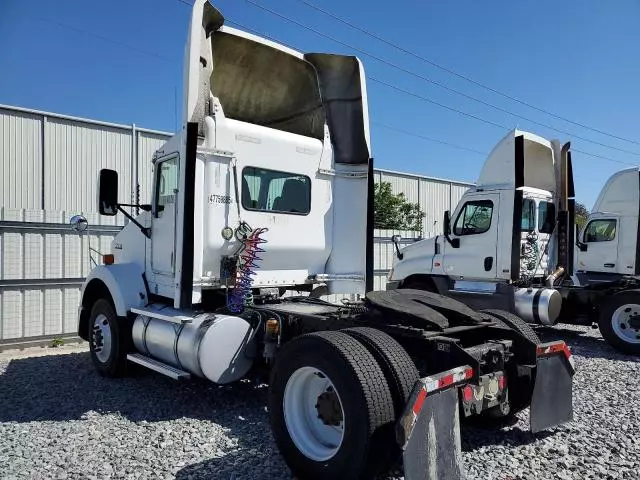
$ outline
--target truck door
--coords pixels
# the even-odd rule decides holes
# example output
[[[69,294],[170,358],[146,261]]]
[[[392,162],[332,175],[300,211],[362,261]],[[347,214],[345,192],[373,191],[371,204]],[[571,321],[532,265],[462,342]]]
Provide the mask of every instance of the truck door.
[[[452,239],[459,239],[459,248],[454,248],[450,245],[446,246],[444,258],[444,266],[446,274],[456,279],[475,280],[492,280],[496,278],[498,231],[499,194],[483,194],[478,196],[470,195],[465,197],[465,201],[452,217]]]
[[[151,264],[157,283],[172,286],[174,279],[175,257],[175,240],[176,206],[178,184],[179,156],[175,154],[159,159],[156,163],[155,169],[151,243]]]
[[[591,216],[580,235],[581,244],[578,249],[577,255],[578,265],[578,269],[585,271],[615,273],[618,269],[617,261],[618,253],[618,240],[619,236],[618,227],[619,227],[617,218],[609,216],[595,217]]]

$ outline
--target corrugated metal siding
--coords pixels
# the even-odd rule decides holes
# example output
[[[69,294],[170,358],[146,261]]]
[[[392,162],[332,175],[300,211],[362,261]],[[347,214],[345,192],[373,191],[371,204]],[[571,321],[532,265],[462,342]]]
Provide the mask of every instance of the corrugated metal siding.
[[[162,146],[164,142],[170,138],[168,135],[162,135],[141,131],[137,131],[137,154],[138,176],[138,182],[140,186],[140,203],[151,203],[152,199],[152,160],[154,152]]]
[[[404,193],[406,200],[412,203],[419,203],[419,193],[420,185],[419,178],[411,176],[405,176],[400,174],[385,172],[380,172],[380,182],[386,182],[390,183],[394,194]]]
[[[465,192],[469,189],[468,185],[457,184],[453,183],[451,189],[451,201],[450,210],[453,211]]]
[[[425,215],[423,219],[423,232],[432,232],[436,234],[442,233],[442,222],[444,210],[453,210],[464,192],[468,189],[469,185],[448,180],[384,171],[375,171],[375,182],[387,182],[391,184],[393,194],[404,193],[406,200],[412,203],[418,203]]]
[[[1,188],[0,197],[0,204],[9,208],[41,208],[42,186],[42,117],[32,114],[0,109],[0,184]]]
[[[108,251],[115,234],[106,232],[99,235],[78,234],[66,228],[67,212],[58,212],[0,208],[0,221],[39,222],[43,224],[57,224],[65,229],[52,233],[44,229],[32,233],[6,227],[0,228],[0,281],[11,280],[15,281],[0,287],[0,342],[42,336],[56,336],[75,333],[77,329],[77,311],[80,294],[80,280],[90,272],[89,244],[98,251]]]
[[[421,195],[420,204],[421,208],[425,213],[425,220],[423,224],[423,230],[438,233],[442,233],[443,224],[443,212],[450,208],[449,202],[450,192],[450,184],[444,182],[434,181],[427,179],[421,179]]]
[[[66,119],[48,118],[45,124],[45,197],[44,208],[48,210],[64,210],[82,212],[97,212],[97,183],[98,173],[101,168],[111,168],[119,172],[119,200],[129,204],[132,180],[132,142],[131,133],[120,129],[88,124],[84,125]]]

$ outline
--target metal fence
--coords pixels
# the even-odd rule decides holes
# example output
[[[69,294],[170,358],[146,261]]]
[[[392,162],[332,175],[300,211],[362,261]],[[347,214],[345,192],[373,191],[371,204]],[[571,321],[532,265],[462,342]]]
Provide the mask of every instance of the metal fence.
[[[90,269],[89,246],[101,252],[109,252],[112,239],[122,227],[99,222],[108,218],[94,214],[89,216],[90,229],[88,233],[81,235],[71,230],[67,222],[70,215],[76,212],[46,212],[42,210],[20,210],[0,208],[0,345],[27,343],[51,338],[75,336],[77,325],[77,311],[80,300],[80,287]],[[401,244],[409,244],[419,237],[419,232],[407,232],[376,229],[374,247],[374,289],[380,290],[385,288],[386,278],[393,260],[394,248],[390,239],[393,234],[402,234]],[[354,299],[352,295],[331,295],[323,298],[338,304],[343,298]]]
[[[171,134],[137,127],[84,119],[52,113],[0,105],[0,346],[75,334],[79,288],[89,268],[87,241],[97,250],[108,251],[113,237],[126,220],[122,217],[101,217],[96,213],[97,177],[101,167],[118,170],[120,198],[148,202],[151,197],[151,158],[154,153]],[[441,218],[444,210],[452,208],[470,185],[465,183],[383,170],[375,170],[376,181],[390,182],[395,193],[403,192],[408,200],[419,204],[425,215],[422,235],[427,236],[441,232]],[[390,241],[391,234],[400,233],[404,238],[403,243],[411,242],[420,234],[416,232],[377,231],[375,240],[374,287],[382,290],[393,258],[393,246]],[[67,222],[71,215],[84,214],[92,227],[90,235],[81,236],[69,230]],[[329,300],[339,301],[343,296],[332,295]]]

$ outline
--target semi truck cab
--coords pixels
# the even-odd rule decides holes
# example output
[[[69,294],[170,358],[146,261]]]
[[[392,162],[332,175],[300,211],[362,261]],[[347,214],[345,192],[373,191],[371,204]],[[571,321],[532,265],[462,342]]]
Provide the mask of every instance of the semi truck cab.
[[[512,282],[531,277],[542,278],[547,275],[557,253],[555,248],[557,199],[556,170],[555,158],[562,149],[558,142],[551,142],[531,133],[514,130],[502,139],[491,152],[483,167],[476,185],[467,191],[451,214],[445,211],[443,234],[409,245],[402,253],[403,258],[396,261],[390,276],[390,282],[426,283],[443,282],[451,289],[461,291],[495,289],[495,282]],[[426,272],[431,278],[423,277]]]
[[[476,185],[465,193],[452,214],[444,212],[443,233],[399,250],[389,277],[388,289],[403,288],[427,290],[455,298],[475,308],[500,308],[517,314],[530,323],[552,325],[560,321],[598,325],[606,341],[623,352],[640,354],[640,300],[638,212],[640,203],[639,171],[636,167],[613,175],[604,186],[584,229],[575,239],[575,205],[570,145],[548,140],[531,133],[513,130],[498,143],[485,162]]]
[[[636,167],[615,173],[607,181],[600,192],[586,223],[578,238],[577,259],[576,266],[578,277],[582,282],[612,281],[626,275],[640,275],[640,263],[638,247],[638,218],[640,210],[640,170]]]

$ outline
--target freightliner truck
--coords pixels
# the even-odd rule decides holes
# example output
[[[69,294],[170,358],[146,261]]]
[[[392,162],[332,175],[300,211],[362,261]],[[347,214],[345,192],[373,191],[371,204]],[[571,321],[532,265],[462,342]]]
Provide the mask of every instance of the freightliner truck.
[[[395,244],[397,253],[387,288],[407,288],[433,292],[457,299],[474,308],[500,308],[516,314],[531,323],[550,326],[559,322],[597,325],[606,341],[621,352],[640,354],[640,259],[638,223],[640,180],[637,168],[616,173],[604,185],[584,230],[575,238],[575,206],[570,145],[548,140],[528,132],[513,130],[498,143],[485,161],[476,185],[465,193],[451,215],[449,211],[444,212],[443,234],[411,244],[401,251]]]
[[[88,276],[82,290],[78,334],[89,342],[91,359],[100,374],[115,377],[128,373],[133,362],[180,381],[198,376],[223,385],[257,374],[269,379],[268,409],[275,443],[298,479],[370,478],[402,458],[406,479],[453,479],[461,477],[459,419],[478,415],[498,421],[530,406],[531,429],[535,432],[571,420],[573,361],[564,342],[542,343],[522,319],[499,309],[479,311],[444,296],[417,290],[372,292],[373,222],[373,182],[365,76],[362,64],[356,57],[318,53],[303,53],[225,25],[223,15],[205,0],[197,0],[193,7],[185,58],[184,109],[181,129],[156,152],[152,161],[153,191],[150,204],[119,204],[117,171],[103,169],[99,175],[99,212],[104,215],[124,214],[130,220],[112,242],[112,250]],[[318,299],[318,291],[361,294],[364,300],[337,306]],[[87,229],[86,219],[78,216],[71,220],[77,230]],[[310,292],[308,296],[283,296],[289,290]]]

